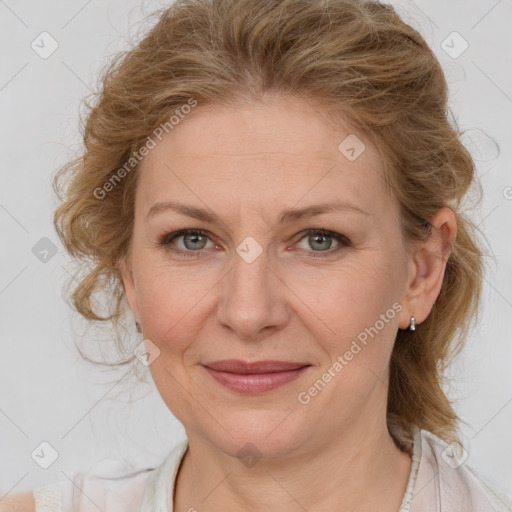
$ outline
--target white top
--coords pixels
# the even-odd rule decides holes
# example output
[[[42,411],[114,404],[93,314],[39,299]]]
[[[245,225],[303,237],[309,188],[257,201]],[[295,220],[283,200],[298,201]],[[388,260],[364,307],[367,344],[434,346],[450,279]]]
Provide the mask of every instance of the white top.
[[[37,512],[97,512],[101,510],[111,512],[173,512],[173,496],[175,480],[180,463],[188,447],[188,441],[184,440],[174,447],[159,467],[135,470],[121,461],[103,459],[87,471],[77,474],[72,481],[60,481],[33,489]],[[412,447],[412,464],[407,486],[399,512],[512,512],[512,497],[499,491],[476,474],[448,444],[430,432],[412,425],[413,434]]]

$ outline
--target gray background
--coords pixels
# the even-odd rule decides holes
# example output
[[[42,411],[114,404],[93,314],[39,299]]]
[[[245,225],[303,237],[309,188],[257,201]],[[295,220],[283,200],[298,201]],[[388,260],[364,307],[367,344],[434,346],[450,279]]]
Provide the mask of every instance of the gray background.
[[[185,431],[164,405],[150,379],[131,393],[123,393],[123,373],[111,374],[81,361],[72,338],[85,326],[63,301],[62,289],[72,265],[52,227],[51,218],[55,200],[50,185],[51,174],[72,155],[78,144],[78,112],[81,98],[95,88],[97,76],[108,56],[127,46],[130,34],[135,36],[144,17],[167,3],[129,0],[48,1],[0,0],[2,64],[0,77],[1,143],[0,223],[2,236],[0,291],[1,356],[0,361],[0,493],[18,492],[68,477],[104,457],[123,459],[138,466],[158,464]],[[480,324],[473,332],[461,357],[450,370],[453,380],[447,388],[463,421],[462,436],[469,454],[469,463],[491,481],[512,495],[512,474],[510,428],[512,424],[512,322],[512,228],[512,96],[511,35],[512,5],[510,0],[393,1],[405,19],[422,33],[441,61],[449,81],[451,109],[460,128],[469,130],[464,139],[476,160],[485,198],[472,216],[484,232],[491,247]],[[30,455],[45,440],[60,454],[48,469],[42,469]],[[44,60],[30,46],[45,30],[59,43],[56,51]],[[443,49],[446,42],[458,52],[463,41],[451,35],[455,30],[470,46],[456,59]],[[40,252],[54,245],[56,254]],[[103,384],[116,379],[118,384]]]

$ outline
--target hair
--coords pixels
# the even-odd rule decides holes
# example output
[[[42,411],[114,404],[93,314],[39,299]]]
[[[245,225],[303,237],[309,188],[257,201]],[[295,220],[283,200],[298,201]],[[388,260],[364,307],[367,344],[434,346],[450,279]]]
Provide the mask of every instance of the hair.
[[[457,423],[459,419],[443,389],[446,367],[460,350],[478,311],[482,284],[483,254],[477,243],[477,228],[463,212],[462,199],[476,179],[474,161],[461,140],[462,133],[448,121],[448,87],[441,65],[421,35],[401,19],[393,7],[375,1],[343,0],[179,0],[157,14],[156,24],[129,50],[117,54],[103,71],[101,89],[88,104],[83,133],[84,148],[80,155],[60,169],[54,178],[54,188],[61,201],[54,214],[55,227],[67,251],[81,264],[71,296],[74,309],[93,323],[107,323],[117,330],[126,312],[124,289],[117,263],[129,250],[134,220],[134,202],[138,164],[130,159],[161,126],[169,128],[169,116],[182,112],[187,104],[232,106],[238,101],[262,101],[271,96],[297,97],[322,106],[327,115],[344,119],[356,132],[374,143],[382,157],[387,185],[399,204],[401,230],[407,247],[428,239],[433,215],[444,206],[453,209],[457,222],[457,235],[450,252],[440,293],[427,319],[412,332],[399,329],[391,356],[387,411],[388,426],[416,424],[446,440],[458,442]],[[108,297],[109,308],[103,314],[92,304],[98,293]],[[114,363],[119,366],[133,363],[134,355]]]

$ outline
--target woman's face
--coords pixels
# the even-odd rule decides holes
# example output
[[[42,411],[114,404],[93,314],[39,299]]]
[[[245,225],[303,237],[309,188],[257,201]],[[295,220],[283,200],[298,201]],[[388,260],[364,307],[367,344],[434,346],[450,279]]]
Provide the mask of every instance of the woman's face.
[[[340,122],[336,129],[304,101],[281,98],[265,105],[257,103],[236,108],[217,107],[197,108],[148,153],[141,165],[135,204],[135,219],[131,251],[121,271],[129,303],[142,327],[147,347],[158,346],[159,354],[149,367],[160,395],[191,436],[197,434],[233,456],[249,442],[267,457],[281,457],[325,444],[345,430],[358,429],[360,436],[385,418],[389,358],[398,328],[407,328],[410,316],[405,300],[414,268],[406,254],[399,227],[397,205],[387,193],[377,153],[366,139],[364,151],[349,128]],[[208,370],[205,365],[224,360],[293,362],[306,367],[268,376],[243,377],[239,374]],[[192,229],[201,233],[182,233],[173,238],[171,233]]]

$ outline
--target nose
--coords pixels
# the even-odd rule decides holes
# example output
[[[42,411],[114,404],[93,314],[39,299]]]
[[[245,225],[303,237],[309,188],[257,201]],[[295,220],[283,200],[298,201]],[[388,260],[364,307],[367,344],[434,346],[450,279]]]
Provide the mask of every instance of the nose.
[[[264,250],[255,260],[245,259],[237,253],[231,270],[222,281],[219,290],[221,294],[217,311],[217,317],[222,326],[231,329],[236,335],[238,339],[248,341],[258,341],[273,332],[283,328],[289,317],[289,310],[286,300],[286,287],[280,277],[270,267]]]

